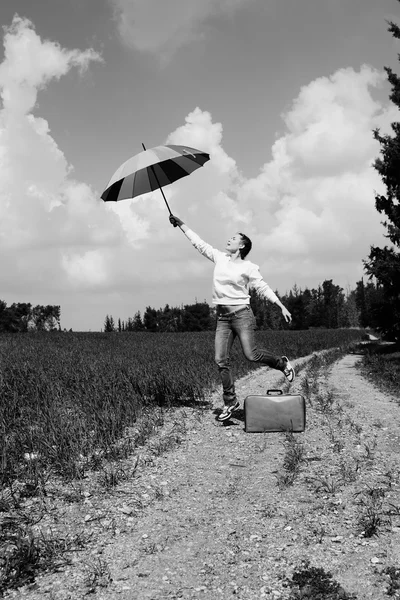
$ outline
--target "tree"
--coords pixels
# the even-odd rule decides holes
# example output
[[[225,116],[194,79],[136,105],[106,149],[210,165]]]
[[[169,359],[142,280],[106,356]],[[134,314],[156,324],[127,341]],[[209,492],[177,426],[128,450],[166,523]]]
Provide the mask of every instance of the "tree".
[[[210,313],[210,308],[207,302],[197,303],[190,305],[185,305],[184,308],[182,318],[182,327],[184,331],[204,331],[212,329],[213,324]]]
[[[355,290],[346,289],[346,296],[344,305],[340,313],[339,322],[339,327],[360,327],[360,313],[357,307],[356,294]]]
[[[339,317],[344,305],[344,298],[343,289],[336,285],[334,285],[332,280],[325,280],[322,285],[323,293],[323,309],[322,326],[328,328],[337,328],[339,325]]]
[[[140,311],[137,311],[134,316],[132,323],[132,331],[143,331],[144,329],[144,324],[143,324]]]
[[[379,330],[395,339],[400,339],[400,254],[399,250],[400,246],[400,122],[395,122],[391,124],[393,135],[381,135],[379,129],[374,130],[374,136],[381,146],[381,156],[376,159],[374,166],[380,175],[386,188],[386,195],[376,194],[375,199],[375,205],[378,212],[385,215],[386,220],[382,223],[387,231],[386,236],[393,246],[381,248],[372,245],[368,259],[364,263],[365,270],[371,277],[375,277],[378,285],[382,288],[384,299],[377,325]],[[390,99],[400,110],[400,78],[391,68],[385,67],[388,80],[391,85]],[[389,30],[395,38],[400,39],[400,27],[393,22],[389,22]]]
[[[111,332],[115,331],[115,325],[114,320],[112,316],[106,315],[105,321],[104,324],[104,332]]]
[[[158,314],[157,310],[148,306],[145,310],[144,314],[143,319],[144,326],[147,331],[156,332],[159,330]]]
[[[291,328],[298,330],[308,329],[308,315],[306,310],[309,300],[308,296],[306,292],[302,292],[296,283],[293,288],[285,298],[283,303],[291,314],[292,320]]]
[[[8,307],[5,302],[0,301],[0,332],[12,332],[12,333],[32,331],[52,331],[61,330],[60,319],[60,306],[56,305],[38,305],[34,307],[29,303],[14,303]]]
[[[284,321],[283,321],[281,312],[276,305],[274,305],[269,301],[258,293],[255,289],[250,289],[250,304],[254,314],[257,328],[261,330],[274,329],[282,329]],[[287,300],[284,296],[281,301],[285,304]]]

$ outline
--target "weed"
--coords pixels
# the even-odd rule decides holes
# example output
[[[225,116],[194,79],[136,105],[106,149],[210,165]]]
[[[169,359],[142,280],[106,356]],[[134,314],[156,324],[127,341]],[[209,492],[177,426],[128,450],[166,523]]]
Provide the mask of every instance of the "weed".
[[[157,500],[163,500],[165,496],[165,494],[163,488],[160,486],[157,485],[153,487],[154,493],[154,498]]]
[[[292,485],[296,479],[297,473],[292,471],[293,472],[284,472],[280,473],[276,476],[278,488],[283,489]]]
[[[331,413],[333,410],[333,406],[335,399],[333,392],[330,390],[324,393],[320,391],[315,397],[315,407],[319,412],[326,413]]]
[[[265,452],[268,446],[267,441],[264,439],[261,443],[256,445],[255,448],[257,451],[257,452],[261,453]]]
[[[98,587],[107,587],[112,581],[110,569],[107,563],[103,559],[99,558],[93,562],[86,563],[86,571],[85,584],[88,588],[88,592],[95,592]]]
[[[362,432],[363,430],[362,426],[358,423],[357,423],[349,416],[346,417],[346,422],[349,427],[355,434],[359,436]]]
[[[388,596],[394,596],[399,597],[400,593],[400,567],[388,566],[381,573],[388,575],[390,580],[389,582],[389,586],[386,591]]]
[[[365,458],[368,460],[373,460],[375,455],[375,451],[377,446],[377,441],[375,437],[374,439],[369,442],[364,442]]]
[[[120,467],[116,467],[115,465],[111,465],[104,469],[98,478],[98,483],[103,487],[107,489],[111,489],[116,487],[121,481],[126,481],[128,477],[126,471]]]
[[[333,580],[331,573],[326,571],[322,568],[310,566],[310,561],[304,561],[299,569],[294,572],[291,580],[286,580],[291,590],[290,600],[355,600],[356,596],[348,594],[339,583]]]
[[[318,492],[324,491],[323,492],[331,494],[335,494],[340,488],[340,480],[336,479],[336,480],[330,477],[320,476],[316,477],[308,477],[307,481],[313,485],[314,489]]]
[[[59,492],[60,495],[65,502],[70,503],[78,503],[82,502],[85,498],[84,491],[83,487],[80,482],[71,482],[71,489],[67,491]]]
[[[390,516],[400,516],[400,506],[396,505],[395,505],[392,503],[388,503],[388,508],[389,506],[387,513]]]
[[[306,374],[301,380],[300,385],[300,390],[302,394],[308,401],[310,405],[311,407],[312,405],[311,397],[312,393],[312,387],[309,379]]]
[[[305,460],[305,449],[304,444],[295,437],[292,431],[288,431],[284,433],[284,439],[283,444],[285,449],[285,453],[283,461],[283,472],[280,472],[277,476],[278,487],[283,488],[293,484],[300,470],[301,463]]]
[[[60,565],[69,563],[64,553],[83,548],[88,538],[82,535],[70,536],[64,539],[34,534],[31,528],[22,525],[14,522],[7,529],[3,528],[1,538],[3,551],[0,555],[0,593],[8,589],[16,588],[34,582],[37,572],[52,569],[57,569]]]
[[[319,526],[314,527],[312,531],[312,532],[316,539],[317,543],[322,543],[323,539],[326,534],[327,533],[325,528],[321,525],[317,525]]]
[[[144,554],[149,555],[157,553],[158,550],[157,545],[155,542],[147,542],[142,548],[143,555]]]
[[[19,507],[19,493],[17,496],[14,491],[12,486],[3,489],[0,493],[0,512],[7,512],[11,510]]]
[[[381,527],[390,524],[390,512],[386,511],[383,504],[387,489],[379,487],[373,488],[367,486],[367,489],[355,493],[360,511],[358,518],[358,526],[360,527],[362,535],[366,538],[369,538],[378,535]]]
[[[285,454],[283,464],[284,469],[290,472],[298,472],[300,467],[301,462],[304,460],[305,450],[304,444],[297,439],[294,435],[292,431],[288,431],[284,433],[285,439],[284,443],[285,447]]]
[[[357,457],[352,459],[346,459],[345,461],[343,458],[339,464],[339,468],[340,472],[342,478],[345,483],[351,483],[357,480],[359,474],[360,468],[360,461]]]
[[[345,447],[345,441],[343,436],[341,433],[341,437],[337,436],[335,430],[330,422],[328,422],[329,433],[328,435],[331,442],[333,451],[336,453],[340,453]],[[336,425],[337,425],[341,424],[340,420]]]
[[[363,505],[363,510],[358,519],[358,524],[361,530],[362,537],[369,538],[378,535],[380,527],[385,523],[387,523],[387,518],[385,518],[381,511],[382,505],[380,504],[368,505]]]

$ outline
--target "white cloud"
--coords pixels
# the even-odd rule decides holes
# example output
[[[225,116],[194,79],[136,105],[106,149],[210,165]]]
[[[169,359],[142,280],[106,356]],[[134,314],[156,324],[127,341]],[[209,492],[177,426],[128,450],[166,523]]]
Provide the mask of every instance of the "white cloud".
[[[16,15],[10,27],[6,28],[6,33],[4,38],[5,58],[0,67],[1,96],[4,110],[16,114],[27,114],[35,105],[38,89],[45,87],[48,82],[54,78],[58,79],[76,65],[82,73],[87,69],[90,62],[102,60],[100,55],[91,49],[82,52],[78,50],[67,51],[54,42],[41,40],[34,30],[31,22]]]
[[[87,287],[92,288],[98,285],[106,283],[108,278],[107,269],[105,262],[105,258],[101,251],[97,250],[94,250],[81,253],[67,252],[62,256],[62,265],[66,272],[71,284],[81,290]]]
[[[279,273],[282,264],[289,263],[295,280],[331,277],[332,265],[340,263],[342,271],[340,275],[342,282],[347,278],[354,281],[362,261],[368,255],[370,244],[383,242],[379,214],[375,211],[374,190],[382,189],[382,183],[372,164],[379,152],[379,144],[373,139],[372,130],[376,127],[387,129],[388,123],[398,117],[391,108],[384,107],[372,97],[371,90],[381,84],[384,76],[366,65],[357,72],[350,68],[339,70],[330,77],[321,77],[302,88],[289,110],[282,116],[288,131],[274,143],[272,160],[264,165],[258,177],[245,182],[238,190],[238,195],[247,208],[253,206],[253,220],[266,227],[255,227],[255,234],[267,257],[264,262],[265,268],[274,274]]]
[[[184,303],[210,297],[212,265],[197,254],[183,234],[169,225],[168,213],[160,192],[115,204],[101,202],[98,193],[85,183],[73,180],[71,167],[52,135],[47,121],[34,115],[37,92],[73,68],[87,67],[101,58],[93,51],[65,50],[55,43],[41,40],[29,21],[16,18],[4,37],[5,57],[0,69],[0,251],[2,256],[1,287],[15,301],[30,301],[34,292],[43,293],[44,301],[61,303],[62,293],[73,315],[82,300],[73,300],[74,295],[83,294],[88,311],[80,310],[81,326],[91,317],[93,305],[104,315],[114,310],[109,297],[126,297],[127,317],[144,305],[180,304],[180,294],[185,294]],[[243,231],[253,239],[254,248],[249,258],[259,263],[267,281],[282,292],[294,285],[317,285],[327,277],[342,285],[353,284],[362,273],[362,259],[367,256],[371,244],[383,242],[381,219],[374,206],[374,190],[382,189],[382,183],[371,165],[379,152],[379,145],[373,138],[371,130],[377,126],[388,132],[391,121],[398,120],[398,111],[374,100],[373,91],[382,82],[382,75],[365,65],[359,70],[341,69],[329,77],[322,77],[303,87],[289,109],[282,116],[286,131],[274,142],[271,160],[261,167],[258,176],[247,180],[223,147],[222,123],[214,123],[209,112],[196,108],[187,116],[183,124],[169,135],[166,143],[184,144],[209,152],[211,160],[195,172],[164,190],[172,210],[215,247],[223,248],[227,238],[235,231]]]
[[[205,21],[211,16],[232,11],[253,0],[113,0],[109,0],[113,5],[120,35],[125,44],[140,51],[159,54],[164,59],[168,59],[178,48],[192,41],[202,39]]]
[[[107,263],[104,258],[108,248],[117,246],[125,237],[125,226],[118,214],[98,199],[98,195],[87,184],[71,179],[72,168],[51,134],[48,121],[33,115],[38,92],[76,66],[83,73],[90,63],[101,61],[100,55],[91,49],[83,51],[62,49],[57,43],[40,39],[31,22],[16,16],[4,36],[4,59],[0,66],[0,197],[0,248],[3,266],[0,277],[3,289],[14,290],[25,280],[27,294],[49,290],[64,290],[76,282],[85,280],[85,286],[96,285],[105,280]],[[137,237],[144,234],[146,226],[136,223]]]

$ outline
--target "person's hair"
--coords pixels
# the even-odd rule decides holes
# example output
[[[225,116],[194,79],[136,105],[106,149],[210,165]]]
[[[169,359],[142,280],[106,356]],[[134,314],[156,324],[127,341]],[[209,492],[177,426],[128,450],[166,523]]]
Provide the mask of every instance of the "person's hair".
[[[240,237],[241,236],[244,246],[238,250],[240,254],[241,259],[243,259],[247,256],[250,251],[252,247],[252,243],[250,239],[244,234],[239,232]]]

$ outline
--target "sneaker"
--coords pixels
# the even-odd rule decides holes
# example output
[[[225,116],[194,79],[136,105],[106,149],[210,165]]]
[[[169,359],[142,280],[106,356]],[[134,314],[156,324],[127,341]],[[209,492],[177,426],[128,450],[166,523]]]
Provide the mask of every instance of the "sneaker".
[[[236,404],[230,405],[225,405],[223,411],[218,415],[217,420],[220,421],[224,421],[229,419],[234,411],[235,411],[239,408],[240,404],[239,402],[234,403]]]
[[[285,362],[285,366],[284,367],[283,372],[285,376],[288,380],[289,382],[293,382],[295,378],[295,372],[287,357],[286,356],[282,356],[282,358]]]

